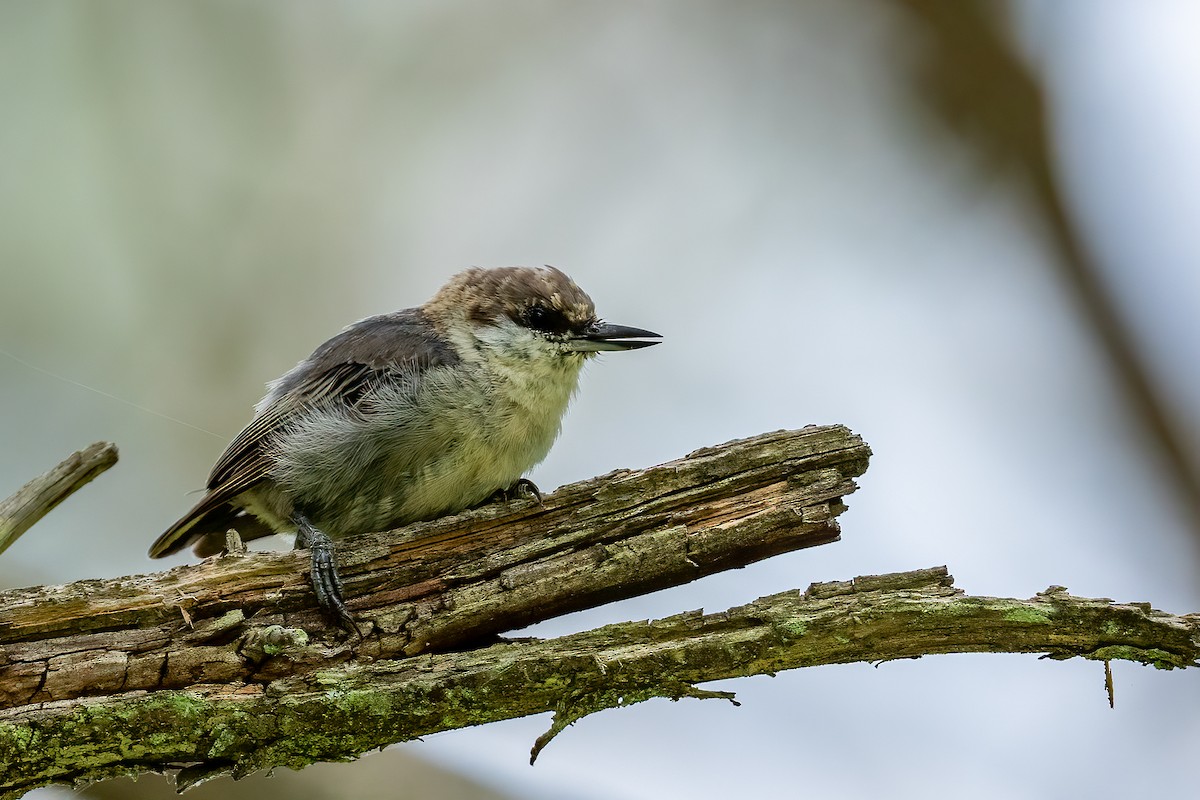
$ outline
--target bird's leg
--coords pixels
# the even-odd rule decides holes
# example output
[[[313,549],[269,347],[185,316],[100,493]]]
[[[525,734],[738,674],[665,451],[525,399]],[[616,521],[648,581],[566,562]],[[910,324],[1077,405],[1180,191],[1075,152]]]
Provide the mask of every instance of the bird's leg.
[[[512,498],[529,497],[535,498],[540,505],[544,505],[542,494],[536,484],[527,478],[520,478],[513,486],[508,488],[508,493]]]
[[[502,502],[525,497],[536,499],[539,504],[543,504],[543,497],[537,486],[530,480],[526,478],[521,478],[511,486],[497,491],[488,499],[487,503]]]
[[[343,586],[337,571],[334,555],[334,546],[329,536],[317,528],[302,514],[296,512],[292,518],[297,530],[295,549],[310,549],[311,567],[310,580],[320,606],[325,612],[336,620],[340,626],[351,632],[361,635],[343,600]]]

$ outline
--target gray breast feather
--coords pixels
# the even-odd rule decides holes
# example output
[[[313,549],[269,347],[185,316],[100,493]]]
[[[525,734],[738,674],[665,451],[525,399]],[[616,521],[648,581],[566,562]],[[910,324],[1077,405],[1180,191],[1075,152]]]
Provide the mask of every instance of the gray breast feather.
[[[449,367],[411,368],[394,372],[368,389],[356,405],[324,404],[299,415],[267,444],[271,479],[294,498],[298,498],[315,523],[338,536],[426,518],[479,503],[495,491],[516,481],[523,472],[543,457],[546,453],[497,454],[493,445],[494,433],[488,426],[494,419],[492,394],[466,371]],[[347,487],[353,487],[353,496],[347,496]]]

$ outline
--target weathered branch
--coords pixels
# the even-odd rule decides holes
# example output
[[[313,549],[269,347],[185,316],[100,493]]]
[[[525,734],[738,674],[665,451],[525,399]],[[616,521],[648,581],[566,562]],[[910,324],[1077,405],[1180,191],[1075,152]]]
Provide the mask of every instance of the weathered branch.
[[[650,470],[618,472],[562,488],[541,505],[531,502],[503,505],[345,542],[339,556],[352,608],[365,625],[361,643],[333,629],[313,610],[303,553],[264,553],[229,556],[157,574],[0,593],[0,797],[15,797],[34,786],[176,769],[182,786],[215,774],[352,758],[370,749],[437,731],[554,710],[552,728],[535,743],[534,754],[567,725],[598,710],[657,697],[733,697],[696,688],[700,682],[822,664],[895,659],[954,652],[1037,652],[1056,658],[1126,659],[1167,667],[1195,665],[1200,654],[1200,617],[1163,615],[1148,606],[1072,597],[1056,587],[1030,600],[969,597],[954,589],[944,568],[813,585],[808,591],[779,594],[717,615],[685,614],[655,622],[625,623],[562,638],[493,643],[497,634],[566,612],[688,581],[782,552],[836,540],[843,497],[866,467],[869,448],[843,427],[773,433],[705,450]]]
[[[0,553],[2,553],[28,529],[69,496],[117,462],[119,453],[113,443],[97,442],[82,450],[77,451],[48,472],[31,480],[15,493],[0,503]]]
[[[1173,616],[1141,605],[1073,597],[1057,586],[1028,600],[967,596],[955,589],[944,567],[814,585],[806,592],[783,592],[719,614],[688,613],[653,622],[629,622],[556,639],[508,642],[472,651],[349,664],[262,684],[197,686],[188,691],[132,692],[74,702],[53,702],[0,719],[1,796],[10,797],[47,782],[83,782],[109,776],[180,767],[183,784],[221,772],[243,775],[260,768],[352,758],[373,748],[434,732],[547,711],[557,714],[551,733],[590,713],[655,697],[731,696],[695,689],[695,683],[814,665],[910,658],[933,653],[984,652],[1046,653],[1054,658],[1126,659],[1163,668],[1193,666],[1200,657],[1200,616]]]
[[[865,471],[869,450],[856,435],[839,426],[764,435],[695,452],[685,459],[644,470],[618,472],[558,489],[542,506],[532,500],[489,507],[392,532],[353,538],[342,545],[339,558],[351,609],[362,622],[365,641],[351,640],[320,617],[305,575],[308,561],[303,553],[277,552],[225,557],[156,574],[0,593],[0,644],[7,661],[0,679],[0,708],[142,689],[183,688],[197,683],[264,682],[358,658],[376,659],[463,647],[540,620],[687,581],[783,552],[837,540],[841,497],[856,488],[851,478]]]

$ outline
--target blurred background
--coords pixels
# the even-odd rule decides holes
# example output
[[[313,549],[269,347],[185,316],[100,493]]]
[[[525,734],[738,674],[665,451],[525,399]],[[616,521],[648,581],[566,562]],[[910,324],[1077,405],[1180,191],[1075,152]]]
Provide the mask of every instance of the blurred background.
[[[712,611],[812,582],[946,564],[968,593],[1026,597],[1051,585],[1183,613],[1200,609],[1200,6],[1185,0],[1028,0],[859,0],[598,2],[76,2],[0,3],[0,398],[0,497],[95,439],[119,443],[121,463],[56,510],[0,558],[2,585],[19,586],[159,570],[144,554],[152,539],[189,507],[224,445],[246,422],[265,385],[351,320],[423,302],[450,274],[469,265],[556,264],[590,292],[605,318],[663,332],[662,347],[592,363],[552,455],[531,475],[544,490],[620,467],[648,466],[730,438],[813,423],[847,423],[876,453],[842,521],[844,541],[538,626],[539,636],[704,607]],[[917,798],[948,791],[973,798],[1156,795],[1194,790],[1200,679],[1115,663],[1116,710],[1107,708],[1101,664],[1008,656],[944,656],[896,663],[826,667],[713,685],[736,691],[742,704],[656,701],[587,718],[559,736],[531,769],[527,752],[549,715],[432,736],[347,764],[205,785],[193,796],[626,799],[819,796]],[[87,790],[96,797],[167,797],[166,782],[151,778]]]

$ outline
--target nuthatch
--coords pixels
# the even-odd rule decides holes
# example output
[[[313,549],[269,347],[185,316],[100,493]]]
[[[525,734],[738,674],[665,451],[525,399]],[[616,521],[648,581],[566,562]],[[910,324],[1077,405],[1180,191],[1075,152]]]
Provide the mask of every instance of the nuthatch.
[[[320,605],[345,625],[354,625],[343,600],[330,538],[378,531],[459,511],[523,489],[538,491],[522,475],[548,455],[585,360],[599,352],[631,350],[657,344],[658,333],[601,322],[588,295],[558,268],[470,268],[456,275],[423,306],[364,319],[344,329],[269,387],[249,425],[234,439],[214,466],[202,500],[152,544],[150,557],[163,557],[192,544],[199,556],[219,552],[231,527],[246,540],[295,530],[297,546],[311,549],[311,580]]]

